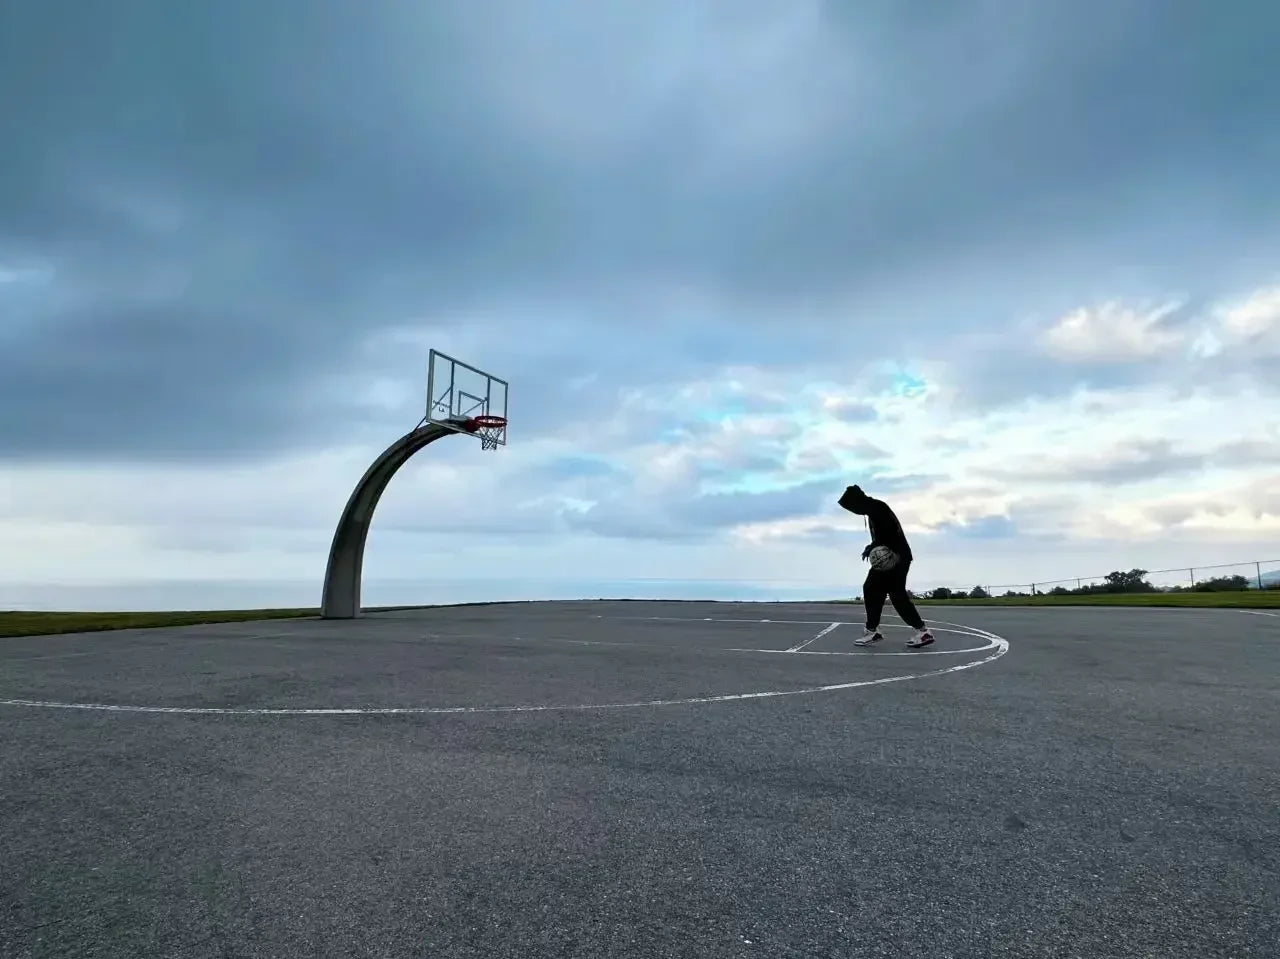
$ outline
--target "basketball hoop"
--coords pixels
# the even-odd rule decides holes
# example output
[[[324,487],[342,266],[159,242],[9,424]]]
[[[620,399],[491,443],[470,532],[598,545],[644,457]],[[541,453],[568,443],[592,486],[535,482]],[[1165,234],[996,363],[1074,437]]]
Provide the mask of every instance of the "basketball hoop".
[[[479,434],[482,442],[482,450],[496,450],[499,444],[499,440],[507,423],[507,419],[501,416],[491,415],[480,415],[467,419],[465,428],[470,432]]]

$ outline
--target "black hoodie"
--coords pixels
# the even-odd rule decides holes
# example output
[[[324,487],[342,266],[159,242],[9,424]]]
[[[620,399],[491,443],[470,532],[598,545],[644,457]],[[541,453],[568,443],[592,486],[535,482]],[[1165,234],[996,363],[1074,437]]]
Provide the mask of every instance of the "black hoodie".
[[[852,512],[864,514],[867,518],[867,522],[871,537],[871,546],[886,546],[899,555],[903,561],[910,561],[914,558],[901,525],[891,508],[884,502],[869,496],[857,486],[850,486],[844,493],[838,502],[840,506]]]

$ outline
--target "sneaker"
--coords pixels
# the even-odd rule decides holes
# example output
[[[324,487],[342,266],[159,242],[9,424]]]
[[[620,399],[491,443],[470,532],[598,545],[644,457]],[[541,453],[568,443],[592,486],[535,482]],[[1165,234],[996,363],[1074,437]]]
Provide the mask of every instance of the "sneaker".
[[[862,646],[867,646],[881,641],[883,637],[879,631],[864,630],[862,637],[855,641],[855,645]]]
[[[907,646],[914,648],[920,648],[931,644],[935,641],[933,636],[929,630],[926,628],[917,631],[916,636],[907,642]]]

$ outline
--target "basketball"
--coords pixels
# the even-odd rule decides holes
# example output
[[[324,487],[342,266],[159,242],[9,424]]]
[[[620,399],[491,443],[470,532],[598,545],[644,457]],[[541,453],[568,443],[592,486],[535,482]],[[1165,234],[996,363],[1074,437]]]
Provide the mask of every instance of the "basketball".
[[[899,556],[892,550],[885,546],[878,546],[870,551],[868,558],[870,563],[873,568],[879,570],[887,570],[891,569],[897,565],[899,561]]]

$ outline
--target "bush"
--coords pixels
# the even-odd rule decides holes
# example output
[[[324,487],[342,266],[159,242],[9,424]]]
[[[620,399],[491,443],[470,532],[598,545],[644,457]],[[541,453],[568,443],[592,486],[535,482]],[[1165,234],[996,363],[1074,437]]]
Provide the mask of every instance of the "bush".
[[[1243,575],[1215,577],[1195,584],[1193,588],[1198,592],[1240,591],[1250,588],[1251,581]]]

